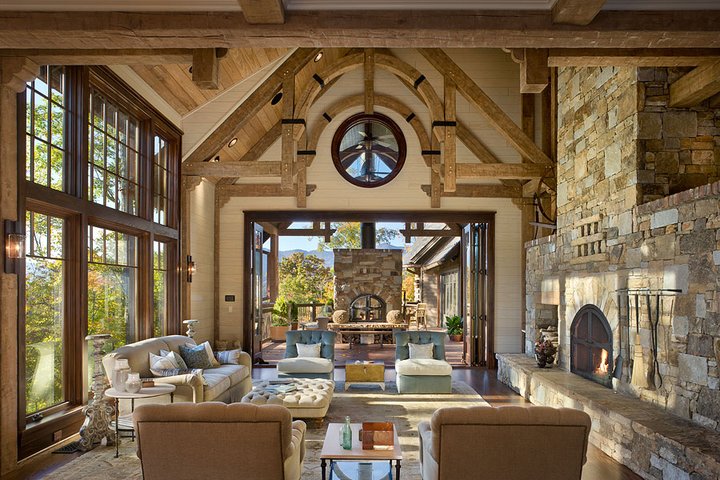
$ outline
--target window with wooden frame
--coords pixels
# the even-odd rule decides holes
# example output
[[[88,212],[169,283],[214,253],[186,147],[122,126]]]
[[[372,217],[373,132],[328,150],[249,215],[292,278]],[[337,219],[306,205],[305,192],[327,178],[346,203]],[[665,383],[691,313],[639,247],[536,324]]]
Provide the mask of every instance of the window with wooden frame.
[[[18,95],[18,126],[26,140],[18,145],[18,168],[26,173],[18,186],[21,217],[27,218],[26,269],[20,276],[18,340],[20,344],[18,398],[21,459],[57,442],[57,431],[64,437],[77,432],[83,419],[80,408],[88,399],[90,369],[85,338],[88,333],[110,333],[113,337],[107,349],[156,335],[180,333],[179,178],[181,132],[109,70],[103,67],[45,66],[39,78],[27,84],[26,93]]]

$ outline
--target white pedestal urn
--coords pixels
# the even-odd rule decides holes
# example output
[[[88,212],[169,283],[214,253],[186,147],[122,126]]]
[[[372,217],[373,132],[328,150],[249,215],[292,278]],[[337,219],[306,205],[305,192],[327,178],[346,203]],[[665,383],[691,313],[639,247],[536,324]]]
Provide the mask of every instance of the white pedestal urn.
[[[83,413],[86,418],[80,430],[80,437],[79,446],[82,451],[87,451],[92,449],[105,438],[108,445],[112,445],[115,440],[115,435],[110,426],[114,411],[113,406],[104,399],[105,381],[105,376],[102,365],[102,347],[111,336],[110,334],[87,335],[86,340],[92,341],[93,355],[94,360],[92,389],[93,397],[88,401],[88,405],[83,408]]]
[[[186,336],[192,339],[194,336],[196,332],[195,327],[195,325],[199,323],[199,320],[195,319],[187,319],[189,320],[184,320],[183,322],[187,327]]]

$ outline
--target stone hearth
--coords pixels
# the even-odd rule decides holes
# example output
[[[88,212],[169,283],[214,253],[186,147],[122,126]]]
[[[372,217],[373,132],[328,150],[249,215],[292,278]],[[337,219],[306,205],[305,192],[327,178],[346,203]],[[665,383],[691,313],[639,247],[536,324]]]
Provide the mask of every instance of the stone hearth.
[[[369,294],[377,296],[385,302],[385,312],[392,310],[400,310],[402,305],[402,251],[394,249],[335,249],[334,254],[335,287],[334,298],[335,309],[341,309],[349,312],[352,302],[360,296]],[[385,322],[385,318],[373,320]]]

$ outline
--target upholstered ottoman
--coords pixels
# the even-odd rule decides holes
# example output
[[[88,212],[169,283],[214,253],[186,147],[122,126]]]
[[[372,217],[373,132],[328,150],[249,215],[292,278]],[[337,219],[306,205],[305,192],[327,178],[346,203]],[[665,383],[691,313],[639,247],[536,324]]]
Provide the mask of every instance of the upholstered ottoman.
[[[267,404],[273,404],[282,405],[289,409],[294,418],[323,418],[326,414],[332,399],[335,385],[334,381],[325,379],[300,379],[292,379],[292,383],[297,389],[286,393],[280,393],[275,390],[268,380],[254,380],[251,392],[244,396],[241,401],[258,405]]]

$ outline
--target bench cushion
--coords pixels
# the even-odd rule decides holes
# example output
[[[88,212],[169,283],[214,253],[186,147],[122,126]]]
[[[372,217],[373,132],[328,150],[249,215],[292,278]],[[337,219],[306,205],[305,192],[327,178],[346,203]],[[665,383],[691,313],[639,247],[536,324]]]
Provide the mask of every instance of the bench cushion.
[[[289,374],[294,373],[328,373],[332,372],[334,367],[333,363],[330,359],[322,358],[294,357],[296,358],[286,358],[279,361],[277,365],[278,372]]]
[[[448,362],[442,360],[428,359],[409,359],[405,360],[397,360],[395,364],[396,373],[401,375],[412,376],[449,376],[452,372],[452,368]]]

